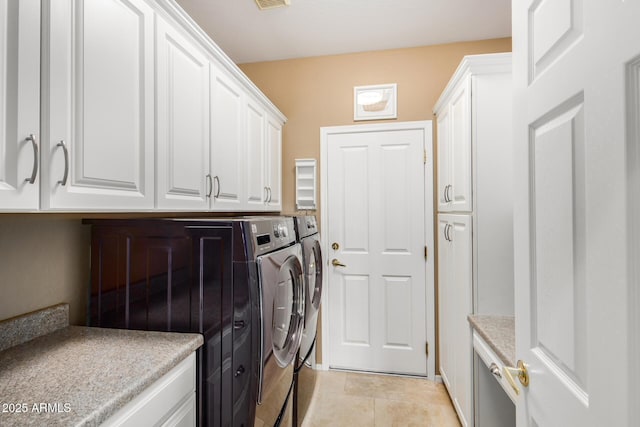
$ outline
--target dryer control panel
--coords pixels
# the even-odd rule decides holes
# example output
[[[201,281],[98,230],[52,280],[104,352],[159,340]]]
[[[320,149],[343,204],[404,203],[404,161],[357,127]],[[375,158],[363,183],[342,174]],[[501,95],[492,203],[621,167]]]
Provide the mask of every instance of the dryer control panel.
[[[253,240],[255,257],[263,254],[271,252],[283,247],[289,246],[296,241],[293,219],[285,217],[271,217],[267,218],[254,218],[250,220],[251,233]]]

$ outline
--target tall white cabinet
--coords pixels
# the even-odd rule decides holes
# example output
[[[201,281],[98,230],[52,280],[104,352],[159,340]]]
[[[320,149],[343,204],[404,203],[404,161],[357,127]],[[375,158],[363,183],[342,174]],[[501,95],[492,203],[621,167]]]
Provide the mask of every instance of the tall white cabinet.
[[[437,124],[438,254],[439,370],[463,426],[473,426],[473,351],[471,330],[466,318],[471,313],[513,315],[512,170],[512,143],[511,120],[512,100],[511,77],[511,53],[467,56],[462,61],[434,108]]]

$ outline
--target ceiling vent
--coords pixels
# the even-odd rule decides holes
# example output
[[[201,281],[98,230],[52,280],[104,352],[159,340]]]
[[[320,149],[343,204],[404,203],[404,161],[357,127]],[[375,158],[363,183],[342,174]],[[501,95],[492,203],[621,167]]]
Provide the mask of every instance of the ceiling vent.
[[[261,10],[271,9],[280,7],[289,6],[290,4],[290,0],[256,0],[256,3]]]

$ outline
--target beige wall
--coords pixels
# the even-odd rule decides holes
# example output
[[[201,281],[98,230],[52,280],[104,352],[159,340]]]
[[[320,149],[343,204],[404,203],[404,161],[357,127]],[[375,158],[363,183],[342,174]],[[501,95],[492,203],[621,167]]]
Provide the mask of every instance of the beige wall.
[[[397,83],[398,115],[397,121],[430,120],[435,103],[464,55],[511,51],[511,38],[491,40],[331,56],[246,64],[239,66],[288,118],[283,133],[283,213],[293,212],[295,208],[295,158],[320,158],[319,128],[324,126],[351,125],[359,122],[353,122],[353,86],[389,83]]]
[[[47,214],[27,214],[23,215],[0,215],[0,320],[29,312],[62,302],[70,303],[70,319],[72,324],[85,324],[87,294],[89,275],[89,250],[90,236],[88,227],[82,225],[80,219],[73,219]]]

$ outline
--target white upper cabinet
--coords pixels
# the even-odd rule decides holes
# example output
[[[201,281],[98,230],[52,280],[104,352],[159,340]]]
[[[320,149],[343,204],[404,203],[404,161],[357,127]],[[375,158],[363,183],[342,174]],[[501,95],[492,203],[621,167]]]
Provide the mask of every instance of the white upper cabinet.
[[[265,186],[267,191],[266,206],[266,210],[271,211],[280,211],[282,204],[282,182],[282,123],[273,117],[268,115],[267,119],[266,140],[266,152],[265,154],[266,164],[265,168],[266,176]]]
[[[153,61],[154,41],[153,34],[154,10],[143,0],[58,0],[44,3],[44,22],[48,24],[48,32],[43,39],[43,96],[41,208],[57,210],[129,210],[154,208],[154,168],[153,164],[154,130],[154,65]]]
[[[260,211],[265,209],[265,205],[268,199],[268,191],[265,184],[266,178],[266,162],[265,158],[266,148],[265,138],[266,128],[266,119],[264,109],[256,102],[252,98],[248,98],[247,103],[246,116],[247,122],[246,126],[247,132],[247,149],[245,158],[246,166],[245,177],[246,175],[246,197],[245,201],[248,210]]]
[[[438,173],[438,188],[439,212],[470,212],[472,208],[471,127],[471,114],[470,110],[471,92],[471,78],[468,76],[461,82],[443,107],[437,112],[438,132],[438,150],[439,154]]]
[[[214,190],[214,181],[209,172],[210,141],[209,136],[209,59],[196,44],[162,19],[158,18],[157,27],[157,100],[158,104],[157,123],[157,208],[165,210],[207,210]]]
[[[0,210],[37,210],[39,206],[40,162],[39,152],[40,66],[40,0],[0,1]]]
[[[0,211],[180,211],[279,211],[281,207],[281,131],[286,118],[173,0],[0,0]]]
[[[471,159],[472,155],[471,144],[471,82],[468,81],[461,85],[452,98],[450,106],[449,149],[450,153],[449,176],[450,189],[447,195],[449,199],[449,210],[460,212],[470,212],[472,208],[472,172]]]
[[[282,203],[281,199],[282,163],[282,122],[268,113],[257,103],[248,97],[246,115],[247,113],[247,167],[246,206],[248,210],[259,211],[280,211]]]
[[[211,70],[211,115],[210,119],[211,131],[211,169],[210,173],[213,181],[212,208],[216,210],[225,210],[235,211],[243,209],[243,175],[246,176],[243,151],[245,130],[244,113],[244,92],[239,85],[222,70],[212,65]]]

